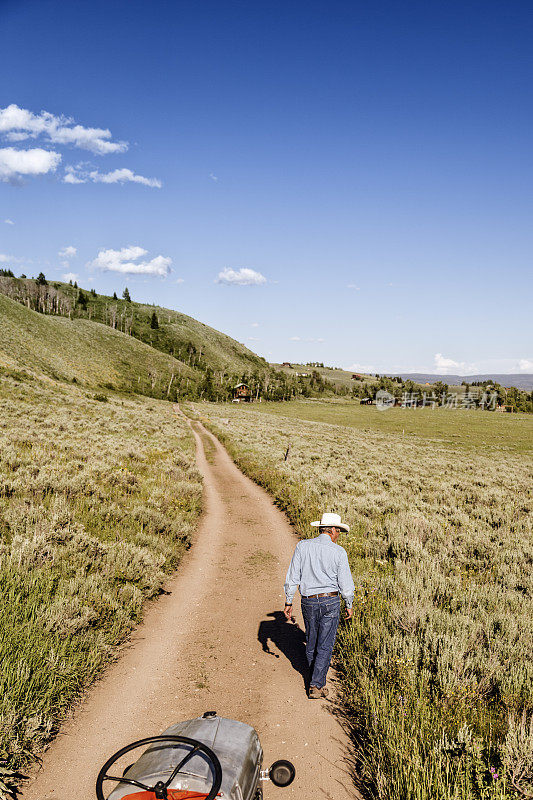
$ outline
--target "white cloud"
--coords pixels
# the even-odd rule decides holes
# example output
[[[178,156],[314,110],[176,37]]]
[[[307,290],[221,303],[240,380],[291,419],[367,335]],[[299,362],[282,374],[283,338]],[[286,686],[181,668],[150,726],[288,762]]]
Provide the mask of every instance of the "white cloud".
[[[0,253],[0,263],[9,263],[13,264],[17,263],[18,264],[25,263],[27,264],[32,262],[26,259]]]
[[[130,182],[139,183],[146,186],[157,188],[162,188],[162,183],[159,179],[153,178],[149,178],[136,174],[126,167],[121,169],[117,169],[111,172],[102,174],[97,171],[90,172],[90,177],[94,182],[109,183],[107,184]]]
[[[62,258],[68,259],[74,257],[77,253],[77,249],[73,246],[67,246],[63,248],[58,252],[58,255]]]
[[[249,341],[256,342],[260,341],[260,339],[256,337],[247,337],[248,342]]]
[[[358,291],[360,290],[360,287],[352,283],[347,285],[347,288],[352,289]]]
[[[9,218],[5,218],[7,219],[4,219],[4,223],[9,225],[13,225],[15,224],[14,221]]]
[[[12,104],[4,108],[0,108],[0,137],[11,142],[19,142],[40,138],[44,140],[44,144],[69,145],[100,155],[124,153],[128,148],[128,143],[124,141],[113,141],[110,129],[86,127],[75,123],[74,119],[61,115],[55,115],[43,110],[38,114]],[[62,156],[58,153],[40,148],[22,151],[8,146],[0,151],[0,180],[20,184],[22,175],[35,175],[44,174],[55,170]],[[136,183],[155,188],[161,188],[162,184],[159,179],[142,176],[127,168],[116,169],[109,172],[101,172],[90,165],[79,164],[75,166],[67,166],[62,181],[68,184],[81,184],[89,182],[111,184]]]
[[[374,365],[365,365],[357,363],[353,363],[353,364],[347,367],[347,371],[363,374],[373,374],[377,373],[377,372],[381,374],[380,370]]]
[[[299,336],[292,336],[291,338],[290,336],[290,341],[296,342],[315,343],[322,343],[325,341],[324,338],[303,338]]]
[[[257,322],[253,322],[252,324],[251,322],[251,327],[255,328],[259,327],[259,323]]]
[[[72,184],[82,184],[87,182],[86,178],[79,177],[79,173],[77,168],[71,166],[67,166],[65,174],[62,180],[63,183]]]
[[[0,149],[0,181],[15,183],[20,183],[23,176],[42,175],[55,171],[61,159],[61,155],[53,151],[48,151],[41,148],[35,148],[27,150],[20,150],[9,147]]]
[[[519,365],[519,369],[522,371],[533,371],[533,359],[520,359],[518,363]]]
[[[219,180],[219,178],[211,172],[208,177],[210,177],[208,178],[214,182],[218,182]]]
[[[476,364],[468,364],[465,362],[459,362],[450,358],[444,357],[440,352],[434,355],[434,367],[436,373],[449,374],[474,373],[476,370]]]
[[[78,277],[78,273],[68,272],[62,275],[62,277],[63,281],[67,282],[72,281],[76,281]]]
[[[75,125],[73,119],[62,115],[58,116],[45,111],[37,115],[26,109],[20,108],[16,104],[12,104],[0,110],[0,131],[9,141],[22,141],[29,138],[36,138],[42,135],[50,142],[57,144],[72,145],[100,155],[125,152],[128,148],[128,143],[123,141],[112,142],[111,133],[108,129],[94,128],[88,128],[81,125]]]
[[[180,284],[184,283],[184,279],[182,277],[178,277],[175,282],[176,284]]]
[[[139,246],[131,246],[115,250],[111,249],[105,250],[100,250],[97,256],[88,266],[106,271],[116,272],[126,274],[135,274],[154,275],[163,277],[169,274],[172,259],[161,255],[155,257],[150,260],[139,260],[149,252]]]
[[[136,174],[128,168],[116,169],[107,173],[102,173],[97,170],[85,170],[79,166],[75,167],[67,165],[65,174],[63,178],[63,182],[69,184],[83,184],[89,182],[111,184],[117,183],[122,184],[128,182],[138,183],[153,188],[162,188],[162,183],[159,179],[153,178],[147,178],[141,175]]]
[[[266,283],[267,279],[261,273],[249,268],[241,268],[237,270],[230,268],[226,268],[218,274],[215,282],[230,285],[261,285]]]

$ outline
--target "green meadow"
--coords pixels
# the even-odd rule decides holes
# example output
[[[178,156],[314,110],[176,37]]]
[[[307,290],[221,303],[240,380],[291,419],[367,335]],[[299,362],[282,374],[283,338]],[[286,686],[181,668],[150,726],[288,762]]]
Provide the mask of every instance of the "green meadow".
[[[496,449],[519,453],[531,452],[533,445],[533,415],[505,413],[463,409],[429,408],[406,408],[396,407],[381,411],[374,406],[360,405],[357,401],[332,399],[323,401],[300,400],[289,403],[261,403],[254,406],[253,410],[283,418],[331,424],[355,429],[363,433],[384,433],[423,443],[471,449],[475,451]]]

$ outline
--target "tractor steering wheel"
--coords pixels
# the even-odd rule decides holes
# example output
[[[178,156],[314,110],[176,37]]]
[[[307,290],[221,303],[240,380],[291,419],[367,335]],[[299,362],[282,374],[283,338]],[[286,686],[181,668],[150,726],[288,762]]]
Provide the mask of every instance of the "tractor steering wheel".
[[[222,770],[218,757],[208,746],[197,740],[177,735],[161,735],[141,739],[119,750],[110,757],[99,772],[96,783],[96,792],[97,800],[106,800],[102,787],[104,780],[110,780],[131,785],[148,792],[152,792],[156,800],[167,800],[169,786],[184,766],[196,753],[201,752],[206,756],[213,768],[214,776],[212,786],[205,800],[215,800],[220,788],[222,780]],[[160,780],[153,786],[148,786],[127,777],[115,777],[108,774],[108,770],[125,754],[139,747],[160,742],[166,742],[189,745],[191,749],[177,765],[166,782]]]

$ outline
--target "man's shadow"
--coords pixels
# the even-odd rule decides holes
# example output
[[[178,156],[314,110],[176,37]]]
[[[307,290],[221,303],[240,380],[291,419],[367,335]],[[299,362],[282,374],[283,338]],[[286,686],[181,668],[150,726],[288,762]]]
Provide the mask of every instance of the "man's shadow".
[[[273,643],[286,657],[295,671],[301,675],[307,685],[309,670],[305,650],[306,641],[304,632],[296,622],[289,622],[282,611],[275,611],[268,614],[272,619],[262,621],[259,626],[258,633],[258,640],[261,644],[264,652],[279,659],[279,655],[270,648],[269,642]]]

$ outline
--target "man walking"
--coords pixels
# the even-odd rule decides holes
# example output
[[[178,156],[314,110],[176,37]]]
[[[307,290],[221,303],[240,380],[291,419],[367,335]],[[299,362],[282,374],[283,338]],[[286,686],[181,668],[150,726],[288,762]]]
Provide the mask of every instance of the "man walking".
[[[319,535],[312,539],[300,541],[296,547],[287,573],[285,587],[286,602],[284,612],[289,621],[292,617],[292,602],[296,589],[300,588],[302,613],[304,618],[307,642],[306,655],[310,670],[309,698],[316,699],[327,696],[326,678],[330,663],[340,615],[340,596],[344,599],[346,606],[346,619],[351,618],[354,592],[354,584],[345,549],[336,543],[342,531],[349,532],[349,526],[341,521],[340,515],[333,513],[324,513],[320,521],[312,522],[312,526],[319,528]]]

